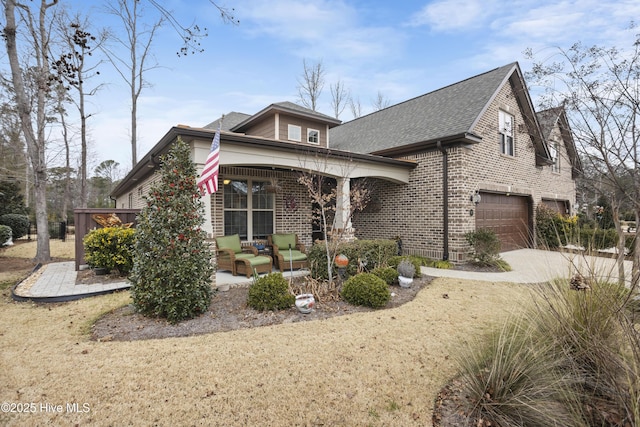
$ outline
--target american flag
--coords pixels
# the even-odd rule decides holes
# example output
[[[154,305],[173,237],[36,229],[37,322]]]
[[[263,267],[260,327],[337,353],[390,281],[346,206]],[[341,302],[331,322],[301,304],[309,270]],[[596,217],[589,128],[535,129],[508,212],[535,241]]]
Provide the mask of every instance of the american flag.
[[[211,149],[206,161],[204,168],[197,184],[202,194],[203,195],[215,193],[218,189],[219,156],[220,148],[220,123],[219,125],[212,142]]]

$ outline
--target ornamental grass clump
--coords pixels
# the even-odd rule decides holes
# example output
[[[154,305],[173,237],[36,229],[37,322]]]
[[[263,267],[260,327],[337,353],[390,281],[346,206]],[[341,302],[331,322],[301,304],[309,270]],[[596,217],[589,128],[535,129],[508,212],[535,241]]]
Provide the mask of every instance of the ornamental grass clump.
[[[640,338],[638,334],[635,301],[637,293],[622,285],[591,277],[586,280],[588,286],[580,288],[572,287],[568,279],[557,280],[538,286],[532,304],[518,309],[521,314],[512,317],[500,327],[490,332],[486,337],[458,354],[457,358],[462,370],[460,378],[467,401],[466,413],[473,425],[520,425],[543,426],[570,425],[590,426],[637,425],[640,420]]]
[[[166,155],[162,157],[158,183],[151,186],[150,193],[145,197],[146,205],[138,215],[137,237],[134,253],[134,264],[130,280],[132,284],[131,292],[135,308],[146,316],[166,318],[171,324],[198,316],[208,310],[212,296],[211,277],[214,271],[211,261],[212,253],[206,240],[206,232],[200,228],[204,220],[204,207],[196,181],[195,164],[191,161],[189,146],[180,139]]]
[[[380,308],[385,306],[389,301],[391,297],[389,288],[385,281],[379,277],[371,273],[362,273],[351,277],[344,283],[341,294],[346,301],[354,305],[365,306],[373,308]]]
[[[287,281],[281,273],[271,273],[261,277],[257,278],[248,290],[247,305],[252,308],[259,311],[276,310],[280,310],[289,308],[295,304],[295,296],[289,292],[289,287]]]
[[[403,259],[398,265],[397,268],[398,274],[403,277],[409,278],[413,278],[416,271],[416,267],[407,259]]]

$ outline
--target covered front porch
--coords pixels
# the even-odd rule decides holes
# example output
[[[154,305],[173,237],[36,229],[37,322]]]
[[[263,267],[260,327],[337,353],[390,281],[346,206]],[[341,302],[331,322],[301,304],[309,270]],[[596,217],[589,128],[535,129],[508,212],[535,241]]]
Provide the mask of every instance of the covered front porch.
[[[205,222],[203,227],[211,238],[239,234],[243,245],[266,242],[269,235],[276,233],[294,233],[298,235],[299,241],[308,247],[323,234],[323,226],[317,220],[318,206],[310,196],[308,188],[298,180],[303,175],[321,177],[335,189],[333,221],[327,226],[331,229],[347,230],[353,235],[351,220],[351,188],[353,181],[368,178],[404,184],[408,183],[409,173],[415,166],[413,162],[325,149],[318,147],[297,147],[292,144],[275,143],[261,139],[253,139],[250,145],[245,138],[238,140],[223,135],[220,156],[219,191],[205,198]],[[203,168],[209,146],[207,141],[193,140],[194,160],[199,171]]]

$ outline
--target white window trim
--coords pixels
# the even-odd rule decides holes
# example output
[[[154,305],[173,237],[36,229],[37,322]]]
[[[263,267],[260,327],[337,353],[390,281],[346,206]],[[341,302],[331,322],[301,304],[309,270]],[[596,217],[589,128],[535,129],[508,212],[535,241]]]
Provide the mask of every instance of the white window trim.
[[[250,213],[256,211],[272,211],[273,213],[272,229],[276,231],[276,201],[273,194],[268,195],[272,198],[272,209],[253,209],[253,199],[250,191],[247,195],[247,208],[228,208],[224,207],[224,200],[223,203],[223,230],[224,228],[224,212],[229,211],[234,211],[247,212],[247,241],[252,241],[256,239],[254,237],[253,224]],[[242,177],[236,176],[234,177],[225,177],[225,180],[234,181],[246,181],[248,189],[251,189],[254,181],[266,182],[270,182],[273,184],[272,180],[268,178],[248,177]]]
[[[301,126],[289,124],[288,127],[288,140],[294,141],[301,142]]]
[[[318,145],[320,144],[320,131],[315,129],[308,128],[307,131],[307,142],[311,144]],[[317,132],[317,142],[314,142],[310,141],[310,134],[313,132]]]
[[[550,148],[550,152],[552,159],[554,162],[551,166],[551,168],[552,172],[556,173],[560,173],[560,164],[559,147],[559,143],[556,141],[552,141],[549,148]]]
[[[498,129],[500,137],[500,154],[511,157],[515,157],[515,146],[514,127],[515,117],[512,115],[502,110],[499,110],[499,125]],[[507,138],[511,137],[511,149],[512,153],[508,153],[506,148],[506,144],[503,150],[502,138],[503,134]]]

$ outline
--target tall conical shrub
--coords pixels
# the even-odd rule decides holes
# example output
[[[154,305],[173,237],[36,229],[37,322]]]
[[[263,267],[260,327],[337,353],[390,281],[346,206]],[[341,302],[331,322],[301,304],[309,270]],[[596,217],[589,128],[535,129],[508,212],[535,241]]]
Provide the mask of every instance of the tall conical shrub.
[[[131,276],[133,304],[138,311],[148,316],[165,318],[172,323],[195,317],[207,311],[210,304],[212,292],[211,281],[213,270],[211,263],[212,254],[206,240],[206,233],[200,227],[203,222],[204,205],[200,198],[195,176],[195,167],[190,158],[188,145],[179,139],[168,154],[162,157],[158,181],[152,185],[149,194],[145,197],[146,205],[138,216],[137,239],[134,251],[134,263]]]

